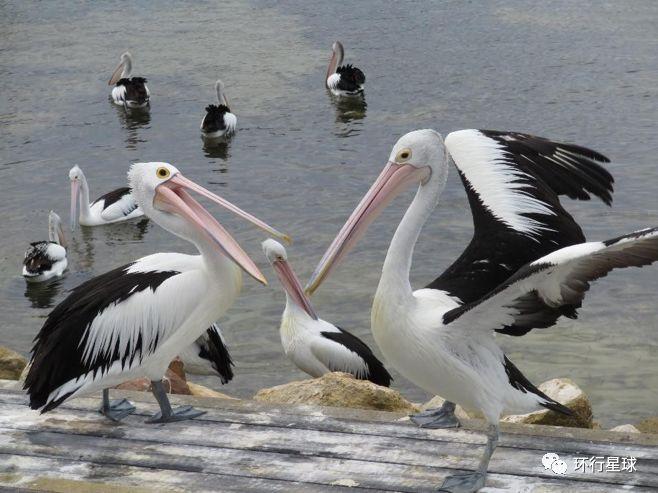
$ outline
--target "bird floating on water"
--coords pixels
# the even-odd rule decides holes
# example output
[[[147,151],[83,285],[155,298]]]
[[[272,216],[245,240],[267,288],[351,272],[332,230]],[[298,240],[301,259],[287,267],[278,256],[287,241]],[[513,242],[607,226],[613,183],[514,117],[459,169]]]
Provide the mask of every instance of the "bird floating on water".
[[[332,44],[332,55],[328,67],[325,79],[325,85],[332,95],[340,97],[347,97],[362,96],[364,92],[365,75],[361,70],[355,67],[350,64],[342,65],[344,54],[344,49],[341,42],[337,41]]]
[[[410,185],[419,189],[398,227],[387,252],[372,309],[370,328],[387,361],[408,379],[432,394],[444,396],[451,405],[444,411],[447,427],[459,424],[446,418],[454,411],[454,403],[482,411],[489,424],[486,449],[476,472],[449,476],[441,487],[447,491],[475,491],[484,486],[487,469],[498,439],[498,422],[501,414],[519,414],[546,408],[568,414],[572,411],[542,393],[513,364],[494,341],[495,331],[520,336],[534,328],[552,327],[561,316],[575,318],[591,282],[618,268],[647,265],[658,260],[658,228],[646,229],[605,241],[582,243],[563,247],[523,265],[496,287],[467,303],[454,294],[466,290],[465,284],[479,282],[478,267],[498,261],[500,250],[507,250],[506,256],[521,253],[516,247],[539,238],[564,221],[566,214],[556,197],[562,194],[585,199],[592,193],[609,201],[612,182],[594,161],[602,156],[583,147],[556,143],[523,134],[465,130],[449,134],[445,140],[434,130],[418,130],[401,137],[392,149],[388,163],[327,250],[309,282],[307,291],[312,293],[391,200]],[[422,228],[437,204],[448,173],[448,155],[452,158],[464,183],[470,186],[469,196],[475,224],[475,237],[485,242],[468,246],[465,260],[453,263],[451,276],[461,270],[466,279],[454,283],[458,291],[426,288],[412,291],[409,277],[414,247]],[[531,152],[534,142],[541,152]]]
[[[202,120],[200,127],[202,135],[207,138],[214,138],[227,137],[231,135],[235,132],[237,124],[237,118],[230,110],[224,90],[224,83],[220,80],[216,80],[215,87],[218,101],[218,105],[211,104],[206,107],[206,114]]]
[[[271,238],[262,243],[264,253],[275,271],[286,293],[286,303],[280,326],[280,335],[285,354],[298,368],[313,377],[319,377],[329,372],[339,371],[352,374],[357,379],[368,380],[382,386],[390,386],[391,376],[365,343],[349,332],[319,318],[314,310],[299,281],[288,261],[285,247]]]
[[[48,224],[49,230],[49,241],[40,241],[31,243],[25,253],[22,272],[23,277],[29,282],[42,282],[53,278],[62,276],[67,267],[67,261],[66,242],[61,223],[61,219],[54,211],[50,211]]]
[[[130,187],[122,187],[107,193],[103,195],[90,204],[89,199],[89,187],[85,175],[77,164],[68,172],[71,183],[71,201],[70,220],[71,230],[74,230],[78,222],[84,226],[98,226],[142,217],[144,213],[136,201]]]
[[[120,62],[107,84],[114,87],[111,93],[112,100],[115,104],[129,108],[144,108],[148,106],[150,102],[150,93],[146,84],[147,80],[142,77],[131,77],[133,61],[132,55],[126,51],[121,55]]]
[[[149,422],[165,422],[191,419],[203,413],[188,407],[172,409],[161,380],[169,364],[181,350],[195,342],[233,303],[241,291],[243,270],[259,282],[266,284],[265,277],[232,236],[188,192],[194,192],[207,198],[259,227],[271,235],[289,241],[288,237],[224,199],[186,178],[171,163],[135,163],[127,174],[135,199],[146,215],[166,230],[192,243],[199,252],[198,256],[176,253],[155,253],[114,269],[83,283],[72,290],[67,298],[53,309],[36,337],[32,352],[31,366],[24,385],[29,395],[31,408],[47,412],[71,398],[114,386],[128,380],[145,376],[152,381],[152,388],[161,410]],[[110,403],[105,390],[102,413],[123,416],[130,403]]]

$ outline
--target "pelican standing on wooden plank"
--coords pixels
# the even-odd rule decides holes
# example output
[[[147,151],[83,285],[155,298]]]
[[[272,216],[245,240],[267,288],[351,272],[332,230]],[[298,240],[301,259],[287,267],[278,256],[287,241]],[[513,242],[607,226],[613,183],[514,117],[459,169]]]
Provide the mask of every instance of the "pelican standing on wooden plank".
[[[332,95],[340,97],[349,97],[362,96],[364,93],[365,74],[359,69],[349,64],[343,66],[344,50],[342,43],[337,40],[332,46],[332,56],[329,63],[325,79],[325,85]]]
[[[112,90],[111,95],[112,99],[115,104],[129,108],[144,108],[148,106],[150,101],[150,93],[146,84],[147,80],[142,77],[131,77],[133,61],[132,55],[128,52],[124,52],[121,56],[119,64],[108,81],[108,85],[115,86]]]
[[[224,90],[224,85],[221,80],[217,80],[215,86],[218,101],[218,105],[211,104],[206,107],[206,114],[202,120],[200,128],[203,137],[210,138],[214,138],[227,137],[231,135],[235,132],[237,124],[237,118],[230,110]]]
[[[196,192],[263,229],[271,236],[289,239],[262,221],[186,178],[171,163],[134,163],[128,174],[130,186],[139,205],[148,217],[170,232],[192,243],[200,254],[158,253],[144,257],[94,278],[74,288],[67,298],[52,310],[35,340],[29,372],[25,381],[31,408],[49,412],[70,398],[114,386],[124,381],[145,376],[152,381],[152,388],[161,410],[149,422],[168,422],[194,418],[202,413],[187,407],[172,410],[161,380],[171,360],[185,347],[195,342],[233,303],[241,290],[243,270],[259,282],[266,284],[265,277],[236,241],[187,191]]]
[[[382,386],[390,386],[391,376],[365,343],[349,332],[319,318],[314,310],[299,281],[288,261],[285,247],[271,238],[262,243],[264,253],[275,271],[286,293],[286,303],[280,326],[280,335],[285,354],[299,369],[314,377],[319,377],[329,372],[338,371],[352,374],[357,379],[368,380]]]
[[[66,269],[68,264],[67,261],[66,242],[63,231],[60,218],[54,211],[50,211],[49,216],[49,241],[32,242],[25,253],[22,272],[23,277],[29,282],[42,282],[56,277],[60,277]]]
[[[74,230],[78,222],[85,226],[95,226],[109,224],[141,217],[145,214],[138,204],[129,187],[122,187],[107,193],[90,203],[90,196],[89,187],[85,176],[81,169],[76,165],[69,172],[69,177],[71,184],[71,205],[70,216],[71,230]]]
[[[564,247],[523,266],[502,283],[473,302],[463,303],[448,292],[436,289],[412,290],[409,277],[414,247],[422,228],[436,206],[447,179],[447,156],[451,156],[464,179],[472,185],[479,217],[474,214],[475,229],[498,224],[530,239],[561,217],[561,207],[549,187],[553,183],[559,192],[576,195],[601,192],[606,182],[579,180],[584,163],[598,154],[585,148],[553,143],[553,169],[538,171],[540,162],[532,162],[525,154],[515,155],[479,131],[467,130],[449,134],[445,140],[434,130],[418,130],[405,135],[394,146],[387,165],[327,250],[308,284],[308,291],[313,292],[336,264],[358,240],[375,218],[396,195],[410,186],[419,186],[416,195],[395,232],[387,253],[372,309],[371,326],[375,339],[387,360],[404,376],[430,393],[443,396],[450,402],[481,411],[489,423],[488,438],[483,456],[475,472],[450,476],[443,483],[442,490],[456,492],[475,491],[484,486],[488,465],[498,440],[498,420],[503,413],[518,414],[546,408],[569,414],[570,410],[539,391],[506,356],[495,342],[495,331],[521,336],[534,328],[549,328],[562,316],[575,318],[591,282],[618,268],[647,265],[658,260],[658,228],[647,229],[602,242],[589,242]],[[514,248],[514,244],[501,246],[493,235],[488,249]],[[591,167],[592,177],[600,175],[598,169]],[[548,181],[543,179],[552,173],[556,174]]]

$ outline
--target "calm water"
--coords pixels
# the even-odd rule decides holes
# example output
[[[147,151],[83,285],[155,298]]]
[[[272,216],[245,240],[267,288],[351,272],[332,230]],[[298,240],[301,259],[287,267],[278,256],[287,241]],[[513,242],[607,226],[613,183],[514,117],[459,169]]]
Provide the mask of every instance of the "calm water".
[[[147,222],[80,230],[73,236],[67,277],[44,291],[27,289],[19,270],[26,243],[47,237],[47,211],[52,208],[66,218],[69,198],[68,169],[78,163],[87,174],[93,197],[123,184],[129,162],[164,160],[175,164],[188,176],[294,236],[295,242],[288,254],[302,279],[307,279],[326,246],[380,170],[396,138],[412,129],[431,127],[443,133],[471,127],[521,130],[590,146],[612,157],[610,168],[617,181],[614,207],[608,209],[599,202],[566,204],[593,240],[658,224],[656,118],[658,50],[658,4],[652,0],[629,2],[553,2],[530,7],[523,1],[471,2],[351,2],[297,1],[284,3],[232,0],[185,7],[176,2],[151,10],[151,2],[97,2],[72,5],[68,2],[1,2],[0,7],[0,121],[0,218],[0,343],[26,353],[47,312],[76,284],[125,262],[156,251],[193,252],[191,246]],[[563,321],[556,328],[515,339],[499,337],[510,356],[536,383],[557,376],[571,376],[591,394],[597,419],[609,426],[658,413],[658,272],[655,267],[615,273],[593,287],[578,321]],[[283,356],[276,329],[283,304],[282,292],[260,251],[261,233],[222,211],[211,208],[273,281],[270,288],[246,280],[243,295],[222,322],[237,365],[235,381],[222,389],[231,395],[250,396],[259,388],[304,377]],[[369,310],[385,250],[410,195],[397,201],[371,229],[366,240],[317,294],[317,311],[374,344],[369,332]],[[420,238],[412,276],[417,287],[430,281],[461,252],[471,236],[471,221],[464,190],[453,172],[437,211]],[[356,62],[367,74],[367,111],[336,107],[324,92],[322,80],[332,40],[344,41],[348,62]],[[153,97],[150,116],[134,119],[109,103],[106,83],[121,53],[128,48],[135,55],[135,74],[147,76]],[[199,138],[198,127],[205,105],[214,101],[213,83],[219,75],[226,82],[228,99],[239,120],[238,134],[228,146],[208,149]],[[424,393],[398,376],[394,384],[411,400],[424,400]]]

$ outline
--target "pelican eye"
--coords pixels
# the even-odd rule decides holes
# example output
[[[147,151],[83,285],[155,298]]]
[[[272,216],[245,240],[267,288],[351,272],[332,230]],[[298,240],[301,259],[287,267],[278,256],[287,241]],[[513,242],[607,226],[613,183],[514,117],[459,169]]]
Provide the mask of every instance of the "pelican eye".
[[[170,171],[168,168],[164,167],[160,167],[156,170],[156,174],[158,178],[165,179],[169,177],[170,175]]]
[[[403,162],[407,161],[411,158],[412,154],[412,153],[411,149],[407,148],[400,150],[397,154],[396,158],[396,162]]]

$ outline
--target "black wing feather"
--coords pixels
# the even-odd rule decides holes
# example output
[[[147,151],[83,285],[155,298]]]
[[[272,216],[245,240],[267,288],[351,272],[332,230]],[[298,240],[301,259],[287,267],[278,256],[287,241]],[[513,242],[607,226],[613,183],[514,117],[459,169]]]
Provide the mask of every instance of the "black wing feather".
[[[217,372],[220,378],[222,384],[226,384],[232,380],[234,375],[232,368],[234,364],[228,350],[219,332],[219,327],[214,324],[206,330],[206,334],[197,341],[200,347],[199,357],[207,360],[211,362],[212,366]]]

